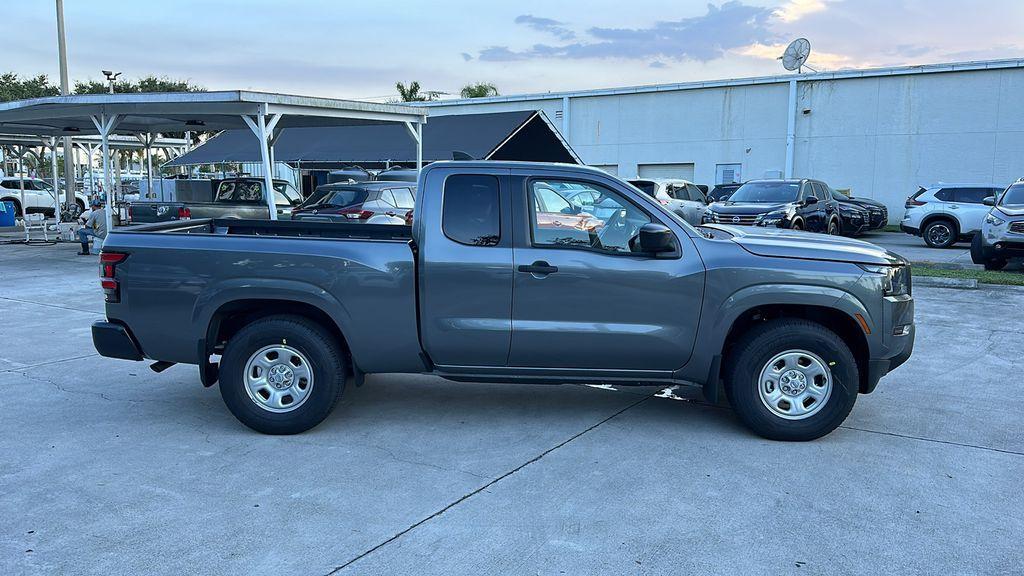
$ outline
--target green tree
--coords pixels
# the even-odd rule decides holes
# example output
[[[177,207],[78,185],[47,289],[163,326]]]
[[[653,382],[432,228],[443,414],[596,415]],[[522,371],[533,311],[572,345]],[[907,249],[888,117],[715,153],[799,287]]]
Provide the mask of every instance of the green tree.
[[[115,81],[114,88],[115,93],[143,93],[166,92],[202,92],[207,91],[204,87],[192,84],[186,80],[174,80],[167,77],[159,77],[151,75],[134,81],[122,80]],[[89,79],[85,81],[76,81],[74,88],[75,94],[101,94],[110,92],[108,82]]]
[[[30,78],[24,78],[12,73],[0,74],[0,102],[59,95],[59,87],[50,84],[47,76],[43,74]]]
[[[500,95],[499,94],[498,90],[494,84],[479,82],[477,83],[469,84],[463,87],[460,93],[461,97],[466,99],[487,97]]]
[[[420,93],[420,85],[418,81],[413,81],[407,86],[401,82],[396,82],[396,88],[399,94],[400,100],[403,102],[414,102],[425,101],[429,100],[428,96]]]

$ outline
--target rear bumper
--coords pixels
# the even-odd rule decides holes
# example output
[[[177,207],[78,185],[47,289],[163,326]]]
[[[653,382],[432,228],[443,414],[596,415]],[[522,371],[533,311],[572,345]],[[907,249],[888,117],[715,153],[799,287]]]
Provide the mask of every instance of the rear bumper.
[[[913,227],[901,222],[900,226],[900,230],[908,234],[919,236],[920,232],[919,228]]]
[[[98,321],[92,325],[92,334],[94,346],[99,354],[106,357],[140,361],[144,358],[140,348],[126,326],[112,322]]]

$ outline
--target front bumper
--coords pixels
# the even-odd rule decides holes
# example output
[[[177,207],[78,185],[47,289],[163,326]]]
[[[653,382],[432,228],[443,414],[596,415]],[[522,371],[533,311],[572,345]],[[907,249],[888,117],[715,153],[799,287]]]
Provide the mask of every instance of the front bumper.
[[[878,326],[881,333],[876,335],[874,341],[870,347],[871,353],[866,376],[861,384],[861,393],[869,393],[873,391],[881,378],[904,363],[912,355],[916,333],[916,327],[914,323],[914,299],[910,296],[899,296],[897,297],[885,297],[882,309],[882,316]]]
[[[94,346],[99,354],[106,357],[138,361],[143,360],[144,357],[135,339],[125,325],[106,321],[98,321],[92,324],[92,334]]]

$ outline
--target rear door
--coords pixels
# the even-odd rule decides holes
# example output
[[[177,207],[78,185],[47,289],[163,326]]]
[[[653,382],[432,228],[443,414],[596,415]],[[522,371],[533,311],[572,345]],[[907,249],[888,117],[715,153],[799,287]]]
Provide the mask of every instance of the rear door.
[[[515,234],[511,349],[508,366],[586,370],[671,371],[685,364],[691,354],[703,295],[704,267],[685,229],[653,207],[630,197],[610,179],[553,171],[545,175],[513,169],[511,181],[514,194]],[[538,212],[543,207],[535,200],[542,191],[557,190],[567,183],[578,183],[599,192],[601,206],[616,206],[605,219],[580,221],[573,227],[555,227],[550,215]],[[682,252],[676,258],[656,258],[636,252],[636,237],[640,226],[649,222],[663,223],[674,232]]]
[[[415,237],[422,240],[419,252],[420,331],[423,348],[435,364],[447,367],[500,367],[506,365],[510,346],[512,295],[512,232],[508,181],[509,169],[481,168],[468,173],[462,168],[439,168],[427,171],[417,210]]]

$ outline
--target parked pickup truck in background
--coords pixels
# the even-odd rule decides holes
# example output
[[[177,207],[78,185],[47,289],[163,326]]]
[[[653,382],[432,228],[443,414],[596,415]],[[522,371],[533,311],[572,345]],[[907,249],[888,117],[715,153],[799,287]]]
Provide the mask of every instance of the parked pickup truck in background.
[[[140,227],[110,233],[101,254],[102,285],[106,295],[106,319],[93,325],[94,345],[104,357],[156,360],[155,371],[176,363],[197,364],[204,385],[217,383],[228,408],[244,424],[263,433],[296,434],[319,424],[331,411],[349,379],[358,386],[367,373],[427,373],[462,382],[699,384],[712,402],[722,389],[741,420],[757,433],[772,439],[807,440],[827,434],[845,420],[859,393],[871,393],[882,376],[908,359],[915,339],[909,268],[905,259],[863,241],[798,232],[713,225],[694,228],[646,195],[602,171],[575,165],[476,161],[433,163],[421,171],[412,226],[205,219]],[[539,191],[564,189],[570,183],[601,192],[602,210],[557,223],[536,199]]]
[[[155,223],[190,219],[213,218],[269,219],[269,213],[264,194],[265,181],[261,178],[231,178],[220,181],[214,193],[212,202],[165,202],[147,201],[133,202],[130,207],[131,223]],[[301,202],[301,196],[290,183],[284,180],[274,180],[274,197],[279,219],[289,219],[293,208]]]

